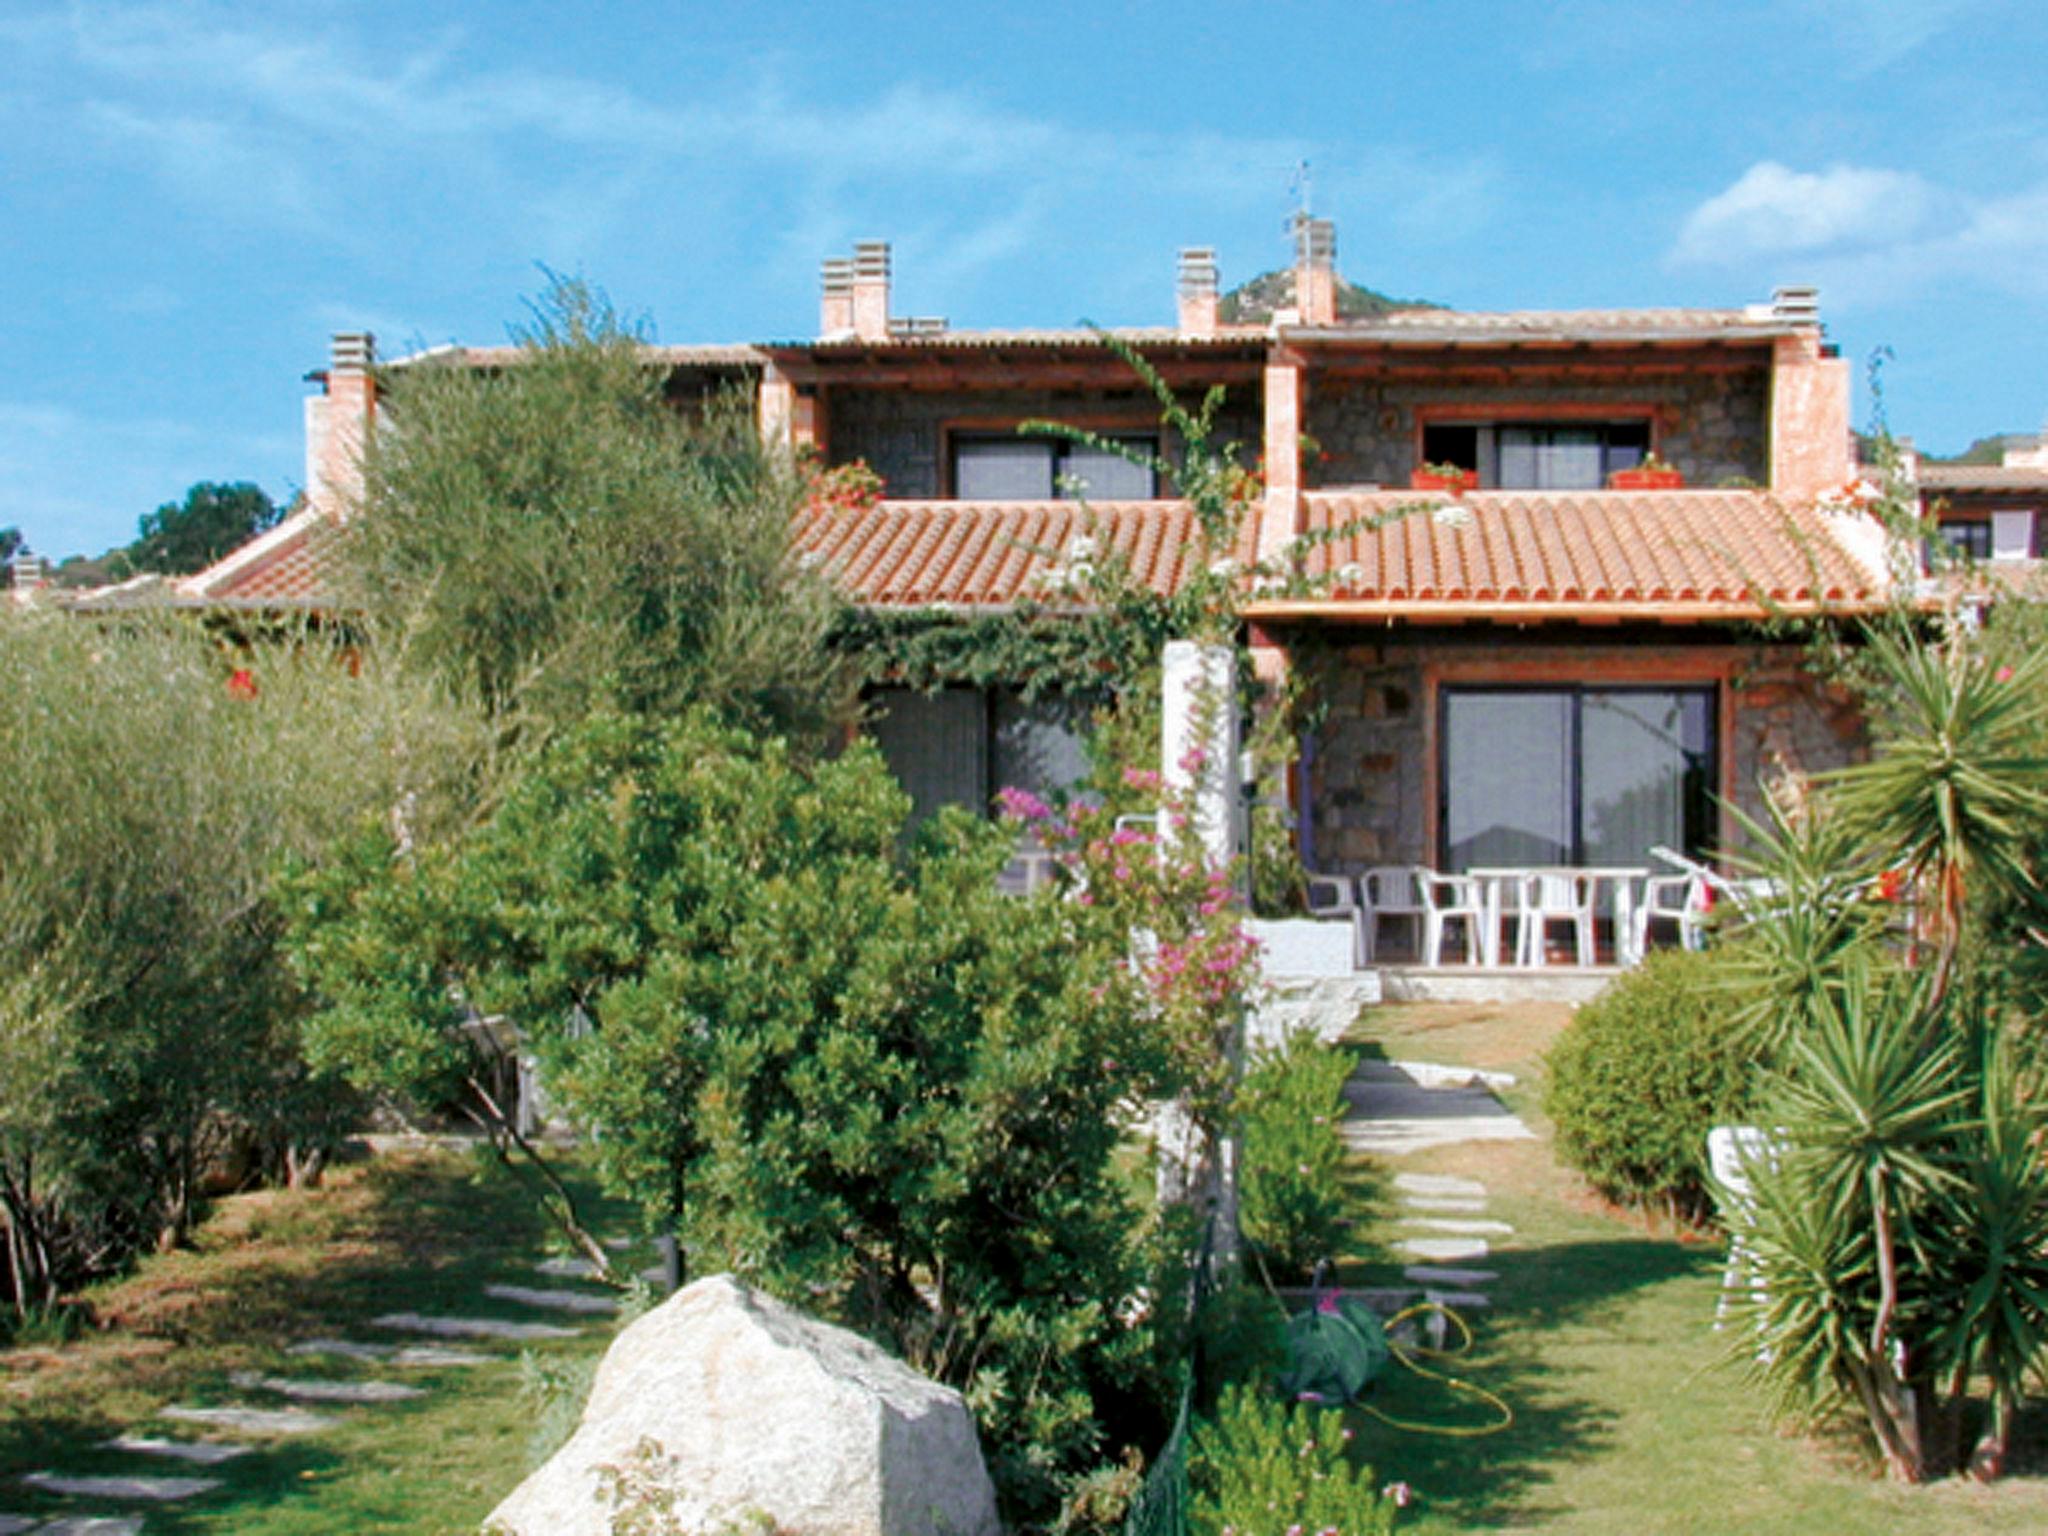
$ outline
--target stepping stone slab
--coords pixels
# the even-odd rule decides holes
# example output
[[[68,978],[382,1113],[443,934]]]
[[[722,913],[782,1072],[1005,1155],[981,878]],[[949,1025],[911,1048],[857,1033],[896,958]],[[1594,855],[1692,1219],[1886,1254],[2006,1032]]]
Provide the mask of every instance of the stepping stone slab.
[[[237,1430],[253,1434],[294,1435],[318,1432],[334,1426],[338,1421],[330,1417],[295,1408],[268,1409],[245,1406],[205,1407],[176,1405],[160,1410],[159,1416],[179,1421]]]
[[[171,1440],[154,1437],[124,1435],[104,1443],[104,1448],[131,1454],[151,1455],[203,1465],[217,1465],[250,1453],[252,1447],[233,1443]]]
[[[451,1317],[429,1317],[409,1311],[383,1315],[372,1320],[374,1326],[446,1337],[491,1338],[521,1341],[577,1337],[575,1330],[551,1324],[510,1322],[498,1319]]]
[[[1482,1238],[1416,1238],[1403,1241],[1397,1245],[1404,1251],[1422,1259],[1454,1264],[1464,1261],[1486,1258],[1490,1245]]]
[[[1452,1197],[1405,1195],[1402,1203],[1406,1208],[1419,1211],[1453,1214],[1458,1213],[1476,1214],[1485,1210],[1486,1202],[1482,1199]]]
[[[1417,1265],[1407,1267],[1404,1271],[1405,1278],[1427,1284],[1461,1286],[1469,1287],[1494,1281],[1500,1278],[1497,1271]]]
[[[69,1517],[55,1520],[33,1528],[37,1536],[140,1536],[144,1529],[144,1520],[138,1516],[116,1517]]]
[[[537,1289],[505,1284],[492,1284],[485,1287],[485,1294],[495,1299],[510,1301],[531,1307],[583,1314],[615,1314],[618,1310],[618,1302],[610,1297],[564,1290]]]
[[[494,1357],[463,1349],[429,1345],[418,1345],[401,1347],[393,1358],[393,1363],[402,1366],[427,1367],[466,1367],[489,1363]]]
[[[1496,1089],[1515,1086],[1516,1078],[1510,1073],[1414,1060],[1392,1060],[1382,1065],[1396,1069],[1424,1087],[1433,1088],[1478,1084],[1490,1089]]]
[[[28,1532],[38,1524],[38,1518],[0,1514],[0,1536],[16,1536],[16,1533]]]
[[[340,1339],[317,1338],[296,1343],[288,1348],[287,1353],[294,1356],[335,1357],[368,1362],[380,1362],[389,1360],[397,1354],[399,1346],[390,1344],[359,1342]]]
[[[586,1258],[576,1257],[555,1257],[536,1264],[536,1272],[550,1278],[591,1279],[597,1277],[598,1269],[594,1262]]]
[[[1488,1192],[1481,1182],[1455,1176],[1414,1173],[1401,1173],[1393,1179],[1394,1187],[1405,1194],[1428,1196],[1455,1197],[1484,1199]]]
[[[298,1401],[345,1403],[391,1402],[416,1398],[426,1395],[424,1389],[382,1381],[347,1381],[285,1378],[250,1372],[236,1372],[229,1377],[233,1384],[246,1390],[268,1390]]]
[[[1508,1224],[1497,1220],[1463,1219],[1412,1216],[1402,1218],[1403,1225],[1432,1231],[1465,1235],[1511,1235],[1514,1229]]]
[[[442,1346],[422,1345],[403,1346],[332,1339],[315,1339],[292,1345],[287,1352],[295,1356],[336,1357],[368,1362],[421,1367],[464,1367],[488,1363],[493,1357],[472,1351]]]
[[[176,1502],[209,1492],[222,1486],[219,1479],[200,1477],[158,1476],[70,1476],[49,1472],[35,1472],[23,1476],[20,1481],[46,1492],[94,1499],[135,1500],[158,1502]]]
[[[1484,1294],[1473,1292],[1439,1291],[1432,1290],[1425,1293],[1425,1299],[1455,1310],[1460,1309],[1474,1310],[1491,1308],[1491,1299]]]

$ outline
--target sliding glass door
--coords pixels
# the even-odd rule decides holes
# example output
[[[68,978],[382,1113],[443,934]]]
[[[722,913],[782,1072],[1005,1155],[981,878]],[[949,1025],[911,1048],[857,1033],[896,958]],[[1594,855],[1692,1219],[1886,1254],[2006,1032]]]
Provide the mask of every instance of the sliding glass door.
[[[1705,853],[1714,839],[1714,692],[1713,688],[1456,687],[1440,691],[1439,861],[1446,870],[1505,865],[1647,865],[1652,845]]]

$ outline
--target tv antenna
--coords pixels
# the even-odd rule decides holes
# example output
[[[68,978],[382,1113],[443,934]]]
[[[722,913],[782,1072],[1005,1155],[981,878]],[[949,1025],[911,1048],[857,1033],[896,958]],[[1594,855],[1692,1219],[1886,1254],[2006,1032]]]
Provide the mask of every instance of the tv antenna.
[[[1312,212],[1313,177],[1310,161],[1305,158],[1298,160],[1291,173],[1288,191],[1297,202],[1298,206],[1291,223],[1300,223],[1308,220]]]

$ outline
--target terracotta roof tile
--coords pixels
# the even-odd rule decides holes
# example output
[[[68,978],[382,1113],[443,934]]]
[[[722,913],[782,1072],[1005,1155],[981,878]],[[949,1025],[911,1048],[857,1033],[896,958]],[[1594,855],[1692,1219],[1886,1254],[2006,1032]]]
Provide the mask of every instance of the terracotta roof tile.
[[[1922,491],[2009,491],[2048,494],[2048,468],[2024,466],[1940,464],[1923,463],[1917,471],[1917,483]]]
[[[1873,535],[1873,528],[1848,529],[1831,514],[1784,506],[1765,493],[1749,491],[1606,492],[1477,492],[1456,501],[1408,492],[1312,493],[1305,497],[1306,530],[1318,538],[1306,562],[1311,575],[1332,580],[1317,596],[1253,602],[1255,616],[1455,618],[1461,608],[1478,615],[1543,617],[1761,617],[1770,609],[1867,609],[1882,601],[1882,575],[1851,548]]]
[[[1123,556],[1138,584],[1161,594],[1175,590],[1186,574],[1185,561],[1193,540],[1193,513],[1184,501],[1101,503],[1085,509],[1075,502],[976,503],[892,501],[862,513],[821,512],[800,533],[799,548],[857,602],[880,606],[911,606],[940,603],[967,606],[1007,605],[1029,600],[1056,602],[1068,591],[1059,575],[1075,554],[1075,540],[1087,537]]]

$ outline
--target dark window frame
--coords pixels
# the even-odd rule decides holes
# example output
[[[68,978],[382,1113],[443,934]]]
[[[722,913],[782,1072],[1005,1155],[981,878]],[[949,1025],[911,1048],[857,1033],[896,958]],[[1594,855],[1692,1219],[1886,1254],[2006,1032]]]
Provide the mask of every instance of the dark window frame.
[[[1529,490],[1542,488],[1507,483],[1498,476],[1502,434],[1510,431],[1600,433],[1600,487],[1614,471],[1636,467],[1656,450],[1655,418],[1647,414],[1618,413],[1611,416],[1578,416],[1510,415],[1481,419],[1449,418],[1423,420],[1420,424],[1421,462],[1449,464],[1480,474],[1488,454],[1481,445],[1482,435],[1490,435],[1495,475],[1481,481],[1481,489]],[[1453,434],[1461,441],[1455,449],[1446,445]]]

